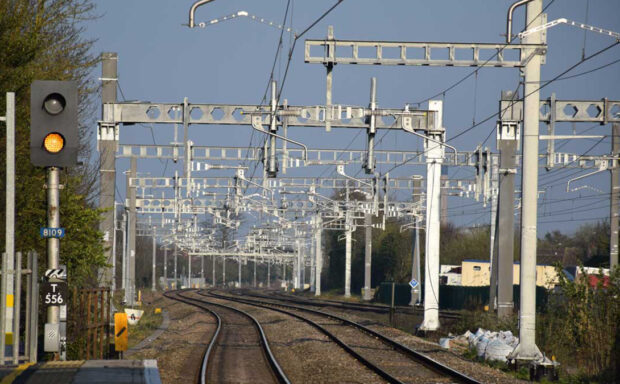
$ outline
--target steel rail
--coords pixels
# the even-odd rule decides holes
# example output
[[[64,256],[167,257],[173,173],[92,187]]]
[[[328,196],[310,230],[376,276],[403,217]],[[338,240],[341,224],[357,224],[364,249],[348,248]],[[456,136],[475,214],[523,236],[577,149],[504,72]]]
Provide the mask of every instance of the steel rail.
[[[196,292],[196,290],[188,290],[184,291],[176,291],[178,296],[183,299],[188,301],[193,302],[193,304],[187,303],[195,306],[206,309],[212,313],[216,313],[210,309],[203,307],[203,305],[211,305],[231,310],[240,314],[250,319],[255,327],[258,331],[261,340],[261,344],[276,380],[280,383],[287,384],[292,384],[280,366],[270,348],[265,332],[257,319],[250,314],[246,312],[236,308],[222,304],[206,301],[181,295],[180,292]],[[205,369],[207,363],[203,362]],[[203,380],[205,380],[205,375],[203,375]],[[194,303],[200,303],[201,305]]]
[[[389,313],[390,307],[386,305],[371,304],[365,303],[350,303],[336,300],[320,299],[305,299],[297,298],[275,292],[272,296],[264,295],[253,293],[243,292],[243,295],[254,297],[281,301],[285,301],[302,305],[307,305],[319,307],[330,307],[344,309],[354,310],[362,312],[370,312],[382,314]],[[397,306],[394,308],[396,313],[411,315],[420,315],[424,312],[415,308]],[[444,312],[440,312],[440,318],[452,320],[460,320],[462,316],[457,313],[442,311]]]
[[[200,384],[206,384],[206,375],[208,362],[209,358],[220,332],[222,322],[220,316],[215,312],[210,309],[192,302],[186,298],[175,292],[167,292],[163,294],[167,298],[178,301],[201,309],[207,311],[215,317],[217,321],[217,326],[215,331],[203,356],[203,360],[201,365],[200,376]]]
[[[324,334],[345,350],[348,353],[368,368],[390,383],[399,384],[403,384],[403,382],[394,377],[385,371],[362,356],[351,347],[332,333],[319,324],[311,320],[294,313],[286,311],[281,309],[269,307],[269,306],[239,299],[231,298],[211,293],[207,294],[199,292],[197,293],[208,298],[211,295],[216,298],[232,301],[240,302],[246,304],[260,307],[285,314],[291,316],[309,324]]]
[[[280,303],[274,303],[257,300],[251,300],[234,297],[219,295],[210,291],[206,293],[199,291],[198,294],[204,296],[210,296],[227,300],[273,309],[275,309],[269,306],[276,306],[303,311],[333,319],[358,329],[378,339],[416,361],[443,375],[447,375],[457,380],[462,383],[473,384],[479,384],[480,382],[439,362],[396,341],[387,337],[380,333],[358,323],[333,314],[307,308]]]

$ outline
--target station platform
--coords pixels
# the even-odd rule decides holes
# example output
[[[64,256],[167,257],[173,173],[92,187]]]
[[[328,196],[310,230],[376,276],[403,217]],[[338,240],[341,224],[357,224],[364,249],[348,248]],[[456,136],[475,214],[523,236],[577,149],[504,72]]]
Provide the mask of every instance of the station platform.
[[[112,383],[135,384],[162,384],[156,360],[89,360],[87,361],[62,361],[46,362],[33,365],[23,365],[13,368],[10,373],[5,369],[5,376],[0,380],[1,384],[80,384],[97,384]]]

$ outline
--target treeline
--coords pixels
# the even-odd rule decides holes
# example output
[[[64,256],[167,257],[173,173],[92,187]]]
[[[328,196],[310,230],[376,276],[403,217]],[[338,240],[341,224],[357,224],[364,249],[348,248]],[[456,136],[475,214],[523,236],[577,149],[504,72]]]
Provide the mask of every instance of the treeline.
[[[580,265],[598,267],[609,267],[609,247],[610,229],[608,221],[582,225],[572,236],[557,231],[549,232],[538,240],[537,262],[541,264],[554,264],[559,263],[565,266]],[[404,223],[388,219],[385,230],[372,229],[372,286],[375,287],[384,281],[408,282],[411,276],[413,230],[400,231]],[[490,226],[467,228],[448,223],[441,226],[440,247],[441,264],[459,265],[463,259],[471,259],[488,260],[490,244]],[[345,242],[338,237],[344,237],[344,231],[324,231],[324,239],[325,270],[323,274],[323,283],[326,289],[343,289],[345,268]],[[359,292],[363,286],[364,272],[364,227],[359,227],[353,232],[352,253],[352,271],[351,282],[353,292]],[[519,261],[520,247],[518,230],[515,230],[515,250],[514,259]],[[425,231],[420,230],[422,274],[424,270],[424,239]]]
[[[79,155],[82,164],[62,171],[60,179],[64,187],[60,194],[60,225],[66,229],[66,237],[60,241],[60,260],[68,266],[70,283],[74,285],[97,285],[96,270],[105,264],[101,239],[103,234],[99,232],[100,213],[95,207],[97,193],[97,162],[91,152],[96,124],[94,98],[96,94],[96,86],[90,74],[97,62],[91,52],[92,42],[81,37],[84,22],[93,18],[94,5],[88,0],[41,1],[23,0],[0,0],[0,44],[2,51],[0,58],[0,115],[6,115],[6,92],[16,92],[16,201],[15,250],[25,252],[32,250],[39,252],[39,267],[44,270],[47,263],[45,240],[40,238],[39,228],[46,225],[46,173],[44,169],[32,167],[29,160],[30,104],[30,86],[33,80],[76,80],[79,85],[80,109],[80,139],[82,144]],[[6,158],[3,154],[0,158],[0,215],[3,228],[6,215],[5,205]],[[3,127],[0,131],[0,149],[6,154],[6,131]],[[0,233],[0,246],[4,249],[5,233],[2,229]]]

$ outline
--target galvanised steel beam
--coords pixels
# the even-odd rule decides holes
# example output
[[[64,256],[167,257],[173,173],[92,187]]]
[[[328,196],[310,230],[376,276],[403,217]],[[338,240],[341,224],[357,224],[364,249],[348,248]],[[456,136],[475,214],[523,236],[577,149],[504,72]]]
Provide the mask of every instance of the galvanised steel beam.
[[[271,122],[271,106],[257,105],[208,104],[189,104],[185,107],[185,103],[159,103],[139,102],[137,103],[109,103],[104,106],[114,112],[105,123],[124,124],[126,129],[132,124],[172,124],[231,125],[252,125],[252,116],[261,115],[263,124],[269,126]],[[326,106],[279,106],[275,113],[278,125],[282,125],[284,119],[288,127],[300,126],[325,128],[325,116],[331,116],[330,123],[333,128],[368,128],[367,119],[371,116],[376,116],[376,129],[403,129],[403,117],[407,118],[407,126],[411,125],[414,130],[425,130],[433,125],[435,115],[433,111],[416,110],[385,108],[372,111],[368,108],[355,106],[344,106],[340,105]],[[187,108],[187,113],[178,113]]]
[[[545,100],[540,100],[539,117],[540,121],[545,123],[558,122],[573,122],[596,123],[605,124],[613,122],[620,122],[620,101],[616,101],[604,99],[600,100],[556,100],[552,98]],[[523,111],[523,100],[502,100],[500,103],[500,111],[509,110],[513,116],[517,117],[516,121],[522,121]]]
[[[521,52],[526,48],[533,48],[539,50],[543,55],[546,51],[546,45],[536,45],[493,43],[461,43],[439,42],[413,42],[334,40],[329,39],[319,40],[305,40],[305,62],[324,65],[345,64],[421,66],[512,67],[524,67],[527,59]]]

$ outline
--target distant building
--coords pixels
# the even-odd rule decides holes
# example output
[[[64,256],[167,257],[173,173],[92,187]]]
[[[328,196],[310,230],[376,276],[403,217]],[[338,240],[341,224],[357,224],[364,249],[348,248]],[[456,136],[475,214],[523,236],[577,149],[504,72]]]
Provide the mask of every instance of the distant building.
[[[452,285],[459,286],[461,285],[462,269],[461,265],[440,265],[440,285]]]
[[[600,283],[603,287],[607,287],[609,283],[609,277],[610,269],[606,268],[586,267],[571,266],[564,269],[565,274],[569,280],[574,281],[579,281],[587,276],[588,284],[592,287],[597,287]]]
[[[463,260],[461,264],[461,286],[486,286],[490,285],[490,262],[481,260]],[[536,265],[536,282],[537,286],[541,286],[549,289],[553,288],[558,281],[557,273],[554,266],[547,265]],[[520,263],[513,263],[513,284],[518,285],[520,281]]]

